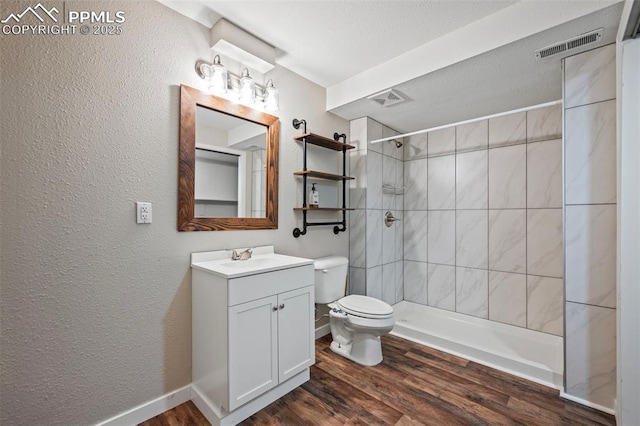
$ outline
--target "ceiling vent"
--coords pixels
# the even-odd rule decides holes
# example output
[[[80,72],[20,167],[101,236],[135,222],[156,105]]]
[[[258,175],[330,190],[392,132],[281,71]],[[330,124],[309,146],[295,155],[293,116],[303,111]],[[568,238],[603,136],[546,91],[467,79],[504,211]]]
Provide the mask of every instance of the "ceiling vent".
[[[393,89],[390,89],[371,96],[367,98],[372,100],[384,107],[389,107],[397,104],[406,101],[406,98],[404,97],[398,92]]]
[[[591,31],[564,41],[535,51],[535,56],[536,60],[544,59],[574,49],[599,41],[603,35],[603,28],[599,28],[599,29]]]

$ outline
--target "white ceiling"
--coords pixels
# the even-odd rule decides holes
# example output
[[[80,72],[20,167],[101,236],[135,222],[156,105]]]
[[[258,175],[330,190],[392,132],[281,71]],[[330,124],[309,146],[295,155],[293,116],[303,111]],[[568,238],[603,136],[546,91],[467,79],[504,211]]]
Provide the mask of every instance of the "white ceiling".
[[[277,63],[327,88],[327,109],[349,120],[366,115],[400,131],[411,131],[559,99],[561,95],[560,58],[537,62],[533,60],[533,50],[605,26],[605,35],[598,45],[614,42],[622,7],[620,0],[543,0],[501,1],[415,0],[271,1],[157,0],[210,28],[221,16],[275,47]],[[384,108],[365,97],[391,87],[397,89],[411,100],[407,103]]]

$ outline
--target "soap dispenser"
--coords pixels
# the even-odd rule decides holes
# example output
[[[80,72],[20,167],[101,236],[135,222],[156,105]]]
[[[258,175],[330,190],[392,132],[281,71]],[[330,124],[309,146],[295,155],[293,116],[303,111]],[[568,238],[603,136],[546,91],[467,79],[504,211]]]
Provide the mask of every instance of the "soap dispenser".
[[[311,190],[309,192],[308,200],[308,204],[310,208],[318,208],[319,206],[319,193],[315,186],[317,184],[313,183],[312,186]]]

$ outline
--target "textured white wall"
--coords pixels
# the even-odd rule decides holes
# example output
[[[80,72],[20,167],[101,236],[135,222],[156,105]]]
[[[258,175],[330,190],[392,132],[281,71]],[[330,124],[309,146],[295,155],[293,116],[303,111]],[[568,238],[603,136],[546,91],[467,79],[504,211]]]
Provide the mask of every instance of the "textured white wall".
[[[347,255],[348,234],[334,235],[329,227],[314,229],[296,241],[290,233],[300,220],[291,209],[301,198],[292,171],[301,168],[301,148],[291,137],[298,132],[290,126],[292,118],[306,118],[313,132],[329,135],[348,131],[348,123],[324,111],[325,90],[279,66],[269,74],[280,91],[281,109],[279,230],[265,231],[177,233],[176,226],[179,84],[205,88],[193,70],[196,59],[211,59],[206,29],[158,3],[148,0],[132,2],[120,1],[66,2],[66,8],[127,11],[124,32],[119,36],[0,36],[1,72],[1,117],[0,265],[1,383],[0,424],[65,425],[96,423],[187,384],[191,381],[191,292],[189,258],[191,252],[274,243],[279,252],[311,257],[335,254]],[[135,225],[134,201],[153,202],[153,225]],[[2,1],[0,15],[21,11],[30,2]],[[334,157],[320,159],[335,168]]]

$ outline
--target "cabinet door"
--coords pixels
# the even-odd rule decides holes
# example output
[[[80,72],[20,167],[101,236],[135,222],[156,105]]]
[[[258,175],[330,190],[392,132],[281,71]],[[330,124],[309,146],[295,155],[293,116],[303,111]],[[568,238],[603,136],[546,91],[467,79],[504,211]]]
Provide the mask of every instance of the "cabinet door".
[[[277,296],[272,296],[229,307],[229,406],[226,410],[231,411],[270,389],[278,384],[277,323]]]
[[[307,368],[315,362],[314,342],[314,289],[312,285],[278,295],[278,317],[279,379],[281,383]]]

